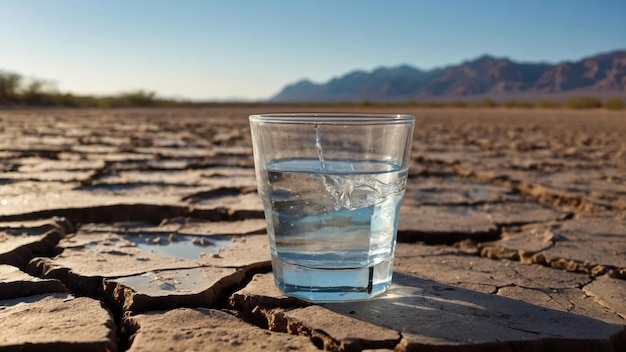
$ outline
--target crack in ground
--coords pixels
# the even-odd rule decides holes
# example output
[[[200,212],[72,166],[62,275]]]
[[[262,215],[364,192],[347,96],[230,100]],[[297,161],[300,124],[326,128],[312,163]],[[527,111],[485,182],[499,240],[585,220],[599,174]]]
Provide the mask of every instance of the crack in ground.
[[[535,264],[550,268],[563,270],[567,271],[587,274],[592,278],[603,275],[607,275],[612,278],[626,280],[626,268],[621,268],[611,265],[607,265],[560,257],[554,257],[549,255],[546,251],[556,245],[553,239],[548,247],[538,251],[524,251],[517,249],[509,249],[495,245],[482,245],[492,241],[481,241],[477,239],[467,239],[454,244],[454,246],[460,248],[464,253],[494,260],[509,260],[525,264]],[[429,245],[429,243],[424,244]]]
[[[489,172],[476,171],[458,166],[452,167],[454,175],[465,177],[472,180],[485,182],[496,185],[505,186],[515,190],[528,197],[542,204],[561,211],[569,211],[573,210],[577,213],[591,213],[600,211],[615,210],[614,205],[604,204],[600,204],[590,201],[583,196],[567,194],[566,192],[549,188],[542,185],[529,182],[522,180],[516,180],[506,176],[495,176]]]
[[[126,310],[114,304],[115,298],[105,288],[104,281],[147,274],[150,270],[132,274],[112,277],[90,276],[84,276],[74,273],[71,268],[56,266],[52,258],[59,254],[59,251],[37,251],[32,253],[29,249],[27,258],[23,259],[21,270],[40,278],[53,278],[58,280],[68,289],[69,293],[77,297],[84,296],[100,301],[111,313],[116,326],[116,330],[120,351],[126,350],[129,346],[128,335],[123,331],[122,320]],[[219,293],[214,305],[209,307],[201,304],[196,306],[211,309],[229,309],[228,301],[231,295],[246,286],[256,274],[271,272],[271,265],[265,261],[263,265],[253,264],[243,267],[233,268],[243,273],[243,279],[239,282],[232,281],[219,289]],[[58,228],[47,232],[57,234],[58,239],[70,237],[76,234],[78,226],[73,225],[85,219],[78,219],[66,217],[54,222]],[[172,271],[199,268],[209,268],[214,266],[198,264],[182,268],[165,268],[158,271]],[[30,245],[33,250],[42,246],[41,241]],[[90,210],[96,212],[102,209],[110,209],[110,207],[101,207]],[[69,214],[61,214],[57,211],[45,212],[52,213],[56,216]],[[184,307],[187,305],[182,305],[168,308],[169,309]],[[51,248],[61,248],[56,242]],[[47,241],[47,237],[43,237],[42,241]],[[142,221],[146,218],[136,217]],[[1,219],[6,221],[6,216]]]
[[[340,350],[341,344],[322,330],[311,330],[303,326],[298,326],[297,324],[291,327],[287,324],[286,333],[296,332],[305,336],[310,336],[313,344],[318,347],[323,347],[332,350]],[[94,221],[84,221],[91,217],[99,218],[95,215],[91,215],[81,214],[80,210],[74,209],[58,209],[36,213],[23,214],[23,219],[19,215],[12,217],[1,217],[0,220],[4,221],[34,219],[48,214],[63,215],[76,218],[77,222],[113,222],[106,217],[110,215],[102,216],[104,220]],[[242,288],[246,287],[252,278],[256,273],[250,272],[246,274],[246,281],[221,295],[222,299],[215,307],[207,307],[215,309],[227,309],[229,306],[227,301],[232,294]],[[178,216],[184,216],[193,211],[191,207],[178,207],[171,209],[173,207],[163,207],[140,204],[131,207],[157,207],[157,214],[162,214],[162,210],[172,211]],[[534,252],[531,256],[539,255],[543,255],[544,260],[533,261],[533,264],[538,264],[557,269],[564,269],[560,266],[563,260],[568,260],[563,258],[558,258],[556,266],[552,264],[553,261],[547,260],[544,252]],[[123,211],[129,205],[119,205],[111,207],[95,207],[90,209],[95,214],[100,214],[110,212],[117,212],[126,213]],[[588,208],[583,202],[569,199],[563,202],[557,198],[549,200],[547,204],[554,206],[555,202],[560,204],[563,203],[567,206],[573,204],[576,209],[582,207],[583,211]],[[500,290],[506,287],[519,287],[538,291],[546,294],[552,299],[551,295],[543,291],[514,284],[499,286],[495,286],[493,293],[499,294]],[[120,323],[124,312],[122,309],[116,316],[115,320],[119,336],[125,336]],[[106,167],[99,169],[100,175],[96,176],[90,181],[85,181],[90,185],[96,178],[109,172]],[[523,194],[529,195],[538,198],[531,193],[524,192],[523,188],[529,186],[523,186],[520,184],[513,188]],[[127,339],[120,338],[120,345],[121,351],[130,346]],[[592,275],[593,269],[589,273],[592,282],[595,276],[605,274],[607,271],[598,270],[595,275]],[[476,255],[482,257],[486,257],[492,259],[505,259],[501,257],[493,257],[486,255],[481,250]],[[132,219],[141,220],[146,220],[146,217],[140,214],[130,216]],[[221,214],[218,218],[222,221],[228,221],[233,219],[231,217]],[[511,327],[513,329],[534,334],[539,334],[539,332]],[[108,297],[103,295],[92,297],[104,302]],[[591,298],[597,303],[610,310],[610,309],[585,292],[586,296]],[[498,239],[502,234],[502,227],[498,225]],[[398,331],[400,338],[394,347],[398,345],[403,338],[402,334]],[[182,268],[174,269],[162,269],[159,271],[178,270]],[[101,277],[95,277],[102,283],[105,279]],[[76,291],[71,292],[80,296],[83,293]],[[508,180],[509,184],[513,184],[519,181]],[[576,268],[581,265],[586,263],[576,263]],[[110,304],[106,304],[107,308],[112,311]],[[120,278],[136,275],[121,276],[117,278]],[[444,255],[445,253],[433,255],[434,256]],[[571,309],[573,302],[569,301]],[[494,179],[494,184],[499,181]],[[534,187],[531,183],[530,190]],[[482,249],[489,248],[485,245]],[[587,284],[582,284],[583,289]],[[565,271],[569,267],[566,264]],[[200,266],[194,266],[189,268],[195,268]],[[146,270],[143,274],[150,272]],[[476,175],[477,179],[482,178]],[[202,196],[207,196],[207,194],[202,194]],[[520,260],[520,255],[516,260]],[[68,279],[64,284],[67,284]]]
[[[552,257],[543,250],[536,252],[520,254],[518,250],[511,250],[505,249],[495,246],[484,246],[475,255],[494,260],[510,260],[526,264],[535,264],[550,268],[572,272],[588,274],[592,278],[606,274],[613,278],[626,280],[626,275],[623,273],[625,268],[619,268],[612,265],[606,265],[594,263],[590,263],[579,260],[557,257]]]
[[[582,287],[581,286],[581,290],[585,297],[593,300],[594,302],[608,310],[621,318],[626,321],[626,314],[624,313],[617,312],[605,302],[597,296],[592,293],[588,292],[589,291],[584,288],[593,282],[593,280]]]
[[[304,308],[302,306],[291,308],[285,307],[270,307],[259,305],[255,305],[251,310],[250,307],[239,307],[239,315],[243,320],[266,330],[274,332],[286,333],[292,335],[308,337],[311,341],[318,349],[326,351],[359,351],[375,349],[387,349],[392,350],[398,346],[402,341],[403,337],[400,331],[394,330],[398,337],[392,340],[369,340],[357,338],[337,339],[322,329],[310,327],[307,323],[296,318],[290,317],[287,313],[292,309]],[[308,305],[305,301],[300,303]]]
[[[419,161],[426,166],[433,165],[445,168],[447,171],[439,173],[455,176],[458,176],[475,181],[486,182],[490,184],[509,187],[514,191],[533,199],[544,205],[563,211],[569,211],[573,209],[577,213],[587,213],[599,211],[614,210],[618,209],[614,205],[608,204],[601,204],[589,200],[582,196],[567,194],[566,192],[549,188],[542,185],[529,182],[522,180],[515,180],[506,175],[496,175],[487,171],[478,171],[466,168],[460,160],[451,162],[423,157],[414,159]]]
[[[197,209],[192,205],[187,206],[146,204],[142,203],[119,204],[74,208],[63,208],[44,210],[27,213],[0,216],[0,222],[26,221],[57,217],[71,218],[74,223],[106,223],[140,221],[145,221],[154,224],[158,224],[165,218],[188,217],[212,221],[231,221],[263,217],[263,211],[239,210],[234,210],[223,207],[208,209]]]

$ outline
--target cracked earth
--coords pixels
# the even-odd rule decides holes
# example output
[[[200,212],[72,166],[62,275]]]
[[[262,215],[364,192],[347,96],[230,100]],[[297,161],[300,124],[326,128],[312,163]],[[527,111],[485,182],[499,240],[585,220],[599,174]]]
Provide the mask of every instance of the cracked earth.
[[[270,106],[193,109],[84,110],[0,110],[0,351],[147,351],[176,350],[361,351],[366,350],[433,351],[626,351],[626,112],[523,109],[418,109],[398,112],[414,114],[417,120],[407,192],[402,206],[394,266],[394,283],[387,294],[367,302],[312,305],[283,295],[274,287],[262,205],[257,197],[247,116],[269,110]],[[312,110],[300,107],[270,107],[274,111]]]

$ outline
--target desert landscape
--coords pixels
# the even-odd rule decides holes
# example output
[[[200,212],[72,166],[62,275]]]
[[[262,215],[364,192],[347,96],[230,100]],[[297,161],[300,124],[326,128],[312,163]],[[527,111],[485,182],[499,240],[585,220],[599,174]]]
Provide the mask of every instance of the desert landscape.
[[[366,350],[435,351],[626,351],[626,110],[511,108],[472,109],[369,106],[218,105],[202,108],[73,109],[0,109],[0,291],[0,351],[137,351],[176,350],[361,351]],[[417,116],[408,185],[402,207],[394,265],[394,283],[388,293],[368,302],[314,305],[281,295],[274,287],[262,205],[257,196],[247,115],[266,112],[339,111],[401,113]]]

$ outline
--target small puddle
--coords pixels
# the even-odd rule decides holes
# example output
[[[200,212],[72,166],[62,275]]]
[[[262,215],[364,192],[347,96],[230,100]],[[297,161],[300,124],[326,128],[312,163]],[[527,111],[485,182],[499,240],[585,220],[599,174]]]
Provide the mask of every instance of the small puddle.
[[[469,207],[457,207],[453,208],[446,208],[446,211],[453,214],[464,216],[469,216],[471,208]]]
[[[204,278],[204,274],[201,268],[186,269],[170,271],[156,272],[152,272],[134,276],[118,279],[117,281],[122,283],[138,291],[140,290],[144,293],[154,293],[159,294],[159,291],[165,291],[181,293],[190,292],[197,290],[199,283]]]
[[[229,246],[231,242],[230,237],[213,236],[209,237],[203,236],[195,236],[173,235],[168,236],[158,235],[138,234],[140,235],[123,235],[124,238],[136,244],[139,249],[143,252],[156,254],[162,256],[171,257],[180,259],[198,261],[202,253],[217,253],[220,248],[225,248]]]
[[[483,197],[492,193],[495,193],[484,189],[475,189],[467,192],[466,193],[467,197],[473,200],[475,200],[480,197]]]

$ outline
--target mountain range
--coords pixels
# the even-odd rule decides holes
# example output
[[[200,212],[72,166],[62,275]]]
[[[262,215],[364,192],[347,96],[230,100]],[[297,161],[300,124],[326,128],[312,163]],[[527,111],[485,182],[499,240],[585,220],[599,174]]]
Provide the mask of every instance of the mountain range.
[[[370,101],[377,102],[386,101],[461,100],[474,97],[514,97],[518,96],[539,97],[551,94],[555,96],[576,95],[593,95],[614,93],[621,96],[626,96],[626,50],[591,56],[575,62],[562,62],[557,64],[518,62],[505,58],[499,58],[487,55],[455,65],[429,70],[423,70],[407,65],[389,68],[382,67],[369,72],[358,70],[320,84],[305,80],[288,85],[269,100],[275,102],[337,102],[341,101],[356,102]]]

